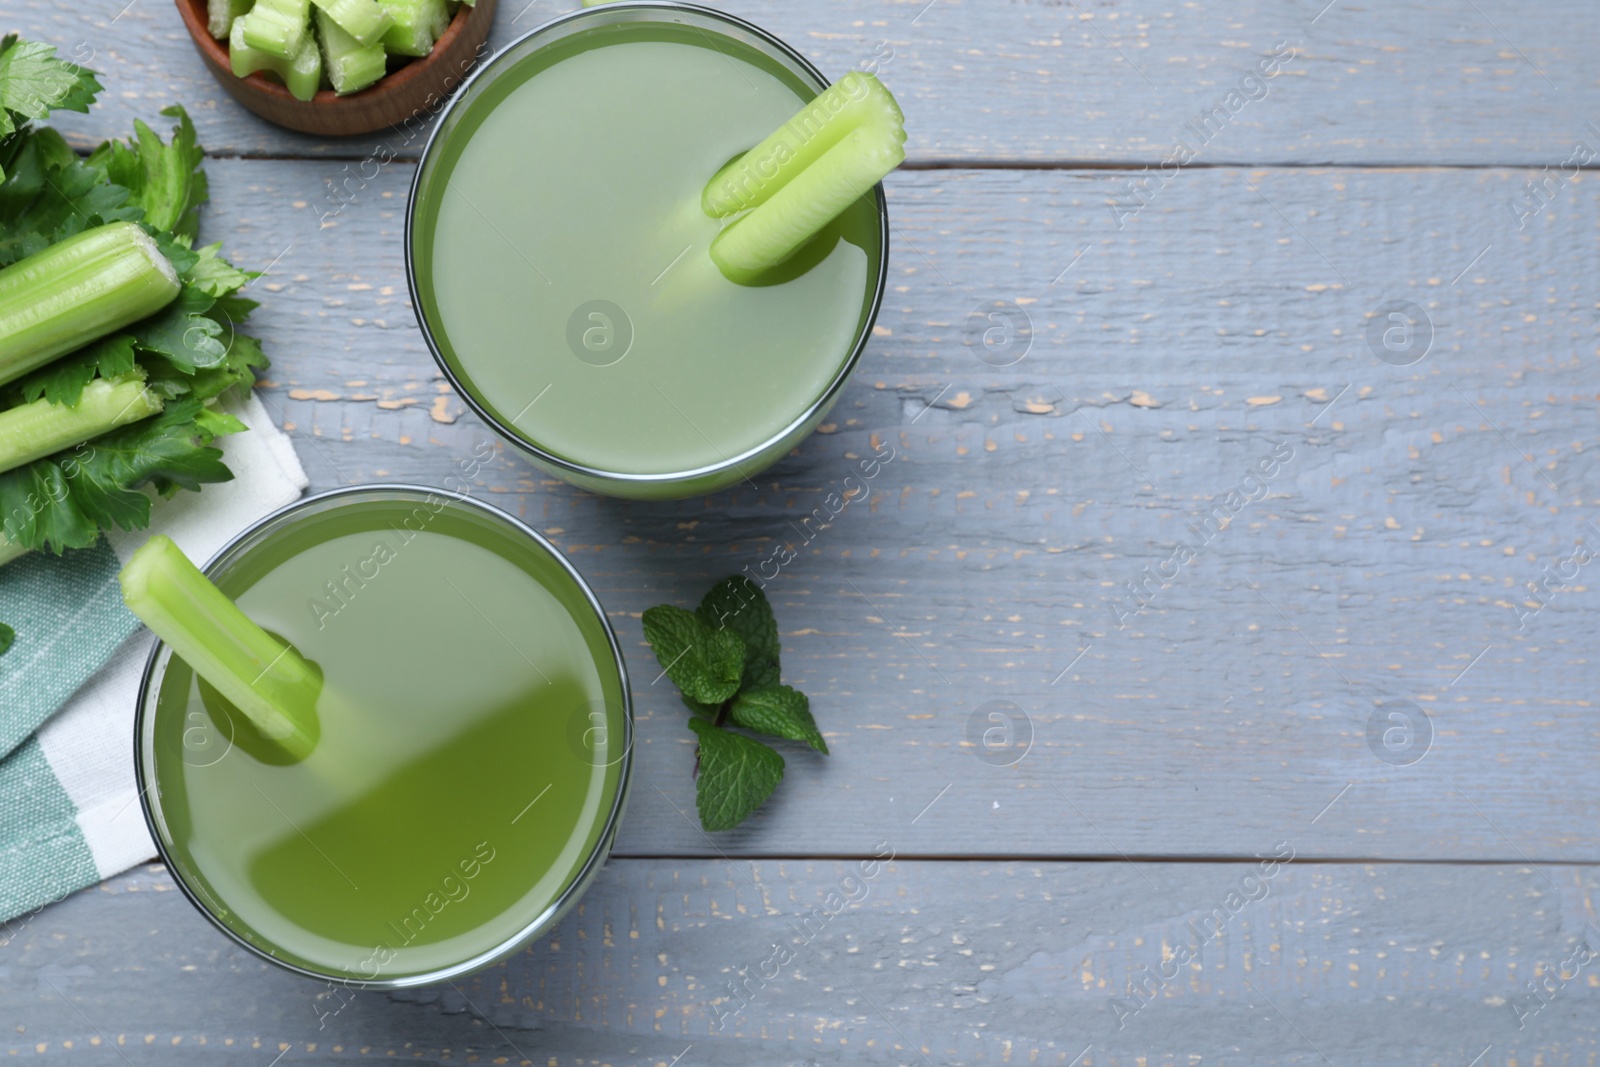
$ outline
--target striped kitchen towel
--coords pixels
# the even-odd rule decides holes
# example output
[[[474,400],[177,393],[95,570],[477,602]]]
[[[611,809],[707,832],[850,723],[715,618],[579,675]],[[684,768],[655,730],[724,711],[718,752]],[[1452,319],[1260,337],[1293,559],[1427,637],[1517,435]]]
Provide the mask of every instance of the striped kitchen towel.
[[[37,552],[0,567],[0,619],[16,629],[16,642],[0,661],[0,943],[9,941],[12,920],[155,855],[138,803],[132,757],[133,723],[139,678],[153,638],[122,604],[116,576],[124,560],[153,532],[168,534],[194,560],[202,563],[251,523],[300,497],[308,482],[288,438],[275,427],[258,397],[229,406],[250,431],[217,439],[235,479],[157,503],[151,529],[102,538],[97,545],[57,557]]]

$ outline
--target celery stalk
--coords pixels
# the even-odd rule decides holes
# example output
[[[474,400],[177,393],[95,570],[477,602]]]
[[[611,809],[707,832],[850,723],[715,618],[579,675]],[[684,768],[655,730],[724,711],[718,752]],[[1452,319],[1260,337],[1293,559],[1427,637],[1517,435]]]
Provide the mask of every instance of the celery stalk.
[[[130,376],[113,380],[95,379],[85,386],[78,404],[70,407],[42,399],[0,411],[0,473],[89,440],[119,426],[159,413],[163,406],[162,400],[147,389],[142,377]]]
[[[320,673],[294,649],[258,627],[230,600],[165,536],[156,534],[135,551],[119,574],[124,602],[171,649],[250,720],[263,736],[275,742],[293,760],[305,759],[321,736],[316,704],[323,688]]]
[[[384,33],[383,44],[390,54],[410,56],[427,56],[432,49],[435,42],[448,26],[451,16],[446,0],[378,0],[393,20],[393,25]]]
[[[730,278],[741,281],[783,262],[854,202],[866,194],[905,158],[903,146],[892,140],[885,141],[870,130],[857,129],[793,178],[763,203],[722,230],[712,242],[709,255]]]
[[[311,0],[318,13],[318,29],[326,49],[328,45],[327,26],[329,20],[362,47],[380,44],[384,34],[393,22],[388,13],[376,0]],[[331,67],[333,61],[330,55],[327,60]]]
[[[324,53],[324,66],[335,92],[341,95],[359,91],[380,79],[386,71],[386,54],[380,40],[365,46],[356,38],[342,29],[330,15],[320,9],[315,14]]]
[[[319,88],[322,70],[321,52],[312,34],[306,34],[297,53],[290,59],[286,60],[251,46],[245,41],[245,21],[252,16],[247,15],[235,21],[230,38],[230,63],[234,75],[242,78],[258,71],[268,71],[276,75],[296,98],[303,101],[311,101]]]
[[[249,47],[283,60],[293,60],[299,53],[310,32],[310,0],[257,0],[250,11],[237,21],[243,25],[243,41]]]
[[[177,296],[181,288],[177,273],[141,228],[125,220],[86,230],[0,270],[0,384],[13,380],[55,358],[158,311]]]
[[[225,41],[229,38],[233,23],[239,17],[247,13],[254,0],[208,0],[208,30],[214,38]]]
[[[904,144],[903,114],[892,96],[875,76],[854,70],[830,86],[755,147],[722,168],[706,185],[701,200],[706,214],[721,218],[761,205],[856,129],[869,130],[882,145]]]

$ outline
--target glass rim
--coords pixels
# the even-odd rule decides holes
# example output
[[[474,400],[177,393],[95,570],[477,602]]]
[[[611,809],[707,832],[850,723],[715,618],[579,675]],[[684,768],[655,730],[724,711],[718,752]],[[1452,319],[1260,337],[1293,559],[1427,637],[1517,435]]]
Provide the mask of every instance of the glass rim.
[[[148,653],[140,678],[133,732],[133,760],[141,811],[159,857],[186,898],[211,924],[254,956],[306,977],[336,982],[352,989],[390,990],[433,984],[468,975],[512,955],[546,932],[555,919],[582,894],[609,856],[631,786],[634,732],[634,712],[629,679],[618,639],[594,591],[569,560],[539,532],[504,510],[455,491],[413,483],[385,482],[344,486],[303,497],[260,518],[222,545],[200,568],[207,577],[264,527],[320,503],[371,491],[396,497],[436,495],[477,509],[526,536],[553,558],[576,584],[599,621],[610,645],[621,688],[624,740],[617,787],[594,848],[565,889],[521,929],[498,944],[462,962],[413,975],[367,979],[312,969],[286,960],[253,944],[221,920],[191,887],[182,866],[174,861],[154,816],[157,804],[145,771],[145,724],[158,664],[167,645],[157,637]]]
[[[828,408],[836,399],[858,365],[871,337],[886,294],[891,233],[882,181],[873,186],[881,252],[869,306],[850,352],[826,387],[798,415],[760,443],[719,462],[687,470],[640,474],[617,471],[581,463],[557,454],[532,441],[491,413],[458,376],[442,353],[426,316],[418,288],[413,240],[420,189],[438,137],[479,77],[487,78],[508,57],[534,39],[569,23],[591,18],[602,19],[630,11],[685,12],[733,27],[770,45],[800,73],[813,81],[819,93],[832,83],[811,61],[777,36],[742,18],[703,5],[675,0],[624,0],[576,10],[553,18],[525,32],[474,68],[442,107],[424,145],[409,189],[403,233],[407,289],[426,347],[456,393],[472,411],[504,439],[533,458],[564,472],[590,479],[639,485],[667,485],[735,472],[747,478],[741,465],[757,459]]]

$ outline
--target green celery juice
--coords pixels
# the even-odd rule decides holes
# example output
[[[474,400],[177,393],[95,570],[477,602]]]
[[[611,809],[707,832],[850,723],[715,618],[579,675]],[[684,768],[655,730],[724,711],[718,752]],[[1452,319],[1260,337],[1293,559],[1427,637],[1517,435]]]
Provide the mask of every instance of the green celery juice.
[[[626,694],[609,630],[583,588],[552,553],[498,514],[436,493],[372,489],[313,501],[235,549],[211,577],[256,623],[294,644],[324,675],[318,743],[303,762],[289,764],[179,660],[172,657],[140,721],[140,776],[154,784],[148,810],[164,853],[190,892],[217,923],[252,947],[292,966],[334,978],[399,983],[489,961],[549,924],[607,850],[625,782]]]
[[[874,315],[884,247],[876,194],[870,190],[793,259],[752,285],[728,280],[709,258],[708,247],[727,220],[710,218],[700,208],[701,191],[721,166],[762,140],[816,94],[815,78],[769,51],[698,22],[680,23],[672,11],[613,12],[602,6],[569,23],[567,34],[539,47],[514,45],[465,90],[430,146],[414,195],[410,253],[418,305],[440,358],[468,397],[506,433],[578,483],[630,496],[681,495],[709,487],[687,473],[738,463],[713,483],[728,484],[760,471],[819,422]],[[607,474],[668,476],[665,491],[605,482]],[[600,473],[587,479],[562,464]]]

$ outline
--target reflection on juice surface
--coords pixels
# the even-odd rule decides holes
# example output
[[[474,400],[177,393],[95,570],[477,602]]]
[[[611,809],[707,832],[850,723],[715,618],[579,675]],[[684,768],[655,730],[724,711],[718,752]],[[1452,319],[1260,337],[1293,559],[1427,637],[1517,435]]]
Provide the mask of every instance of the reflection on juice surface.
[[[201,900],[232,931],[271,954],[310,969],[363,978],[404,976],[457,965],[513,938],[556,901],[593,852],[617,793],[624,707],[607,631],[569,575],[534,542],[481,512],[439,499],[440,511],[413,503],[364,502],[310,518],[253,547],[218,582],[255,621],[290,641],[324,672],[320,741],[306,760],[283,766],[242,717],[205,693],[182,662],[174,661],[164,677],[151,734],[160,813],[172,856]]]

